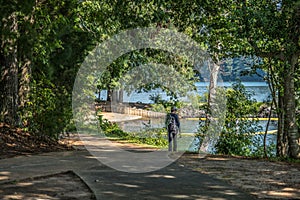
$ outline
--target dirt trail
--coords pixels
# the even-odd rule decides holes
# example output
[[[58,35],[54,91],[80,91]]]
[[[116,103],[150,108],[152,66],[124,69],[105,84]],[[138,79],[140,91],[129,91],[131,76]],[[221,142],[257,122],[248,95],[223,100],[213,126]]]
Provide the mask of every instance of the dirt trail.
[[[181,163],[196,171],[203,173],[227,182],[242,189],[243,190],[260,198],[265,199],[300,199],[300,164],[294,164],[283,162],[273,162],[261,159],[250,159],[221,156],[210,156],[200,157],[196,155],[185,155],[178,161]]]

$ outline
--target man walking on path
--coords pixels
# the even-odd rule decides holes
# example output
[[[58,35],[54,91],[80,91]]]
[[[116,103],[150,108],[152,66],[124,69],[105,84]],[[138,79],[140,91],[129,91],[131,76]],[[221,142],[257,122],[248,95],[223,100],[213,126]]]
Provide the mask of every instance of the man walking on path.
[[[177,151],[177,136],[180,130],[180,123],[179,118],[177,114],[177,109],[176,107],[172,107],[171,109],[171,113],[168,114],[166,120],[166,125],[168,133],[168,139],[169,145],[168,150],[171,151]]]

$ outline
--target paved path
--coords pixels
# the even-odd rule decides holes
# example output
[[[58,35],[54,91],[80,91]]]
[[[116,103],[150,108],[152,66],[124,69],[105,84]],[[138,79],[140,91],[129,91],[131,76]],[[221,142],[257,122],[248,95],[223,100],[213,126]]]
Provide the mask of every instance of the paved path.
[[[92,190],[97,199],[131,199],[147,199],[151,200],[172,199],[228,199],[232,200],[237,199],[254,199],[254,197],[242,192],[238,189],[219,180],[214,179],[206,175],[191,170],[175,162],[168,166],[160,170],[147,173],[129,173],[117,171],[102,164],[96,159],[86,150],[78,151],[58,152],[47,153],[38,155],[17,157],[13,158],[0,160],[0,184],[10,181],[42,176],[69,171],[71,170],[81,177]]]
[[[112,112],[102,112],[101,115],[103,115],[103,118],[106,119],[111,122],[122,122],[126,121],[137,120],[142,118],[141,116],[125,114],[116,113]]]

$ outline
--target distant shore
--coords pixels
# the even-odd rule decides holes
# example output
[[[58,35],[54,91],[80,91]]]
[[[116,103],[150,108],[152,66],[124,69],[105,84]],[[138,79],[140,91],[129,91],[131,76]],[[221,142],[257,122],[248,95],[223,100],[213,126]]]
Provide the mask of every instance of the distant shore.
[[[124,113],[112,111],[112,107],[122,106],[125,107],[137,109],[150,111],[152,112],[157,112],[155,111],[151,111],[152,104],[148,103],[136,102],[135,103],[131,102],[116,103],[112,105],[110,102],[104,101],[99,101],[101,102],[97,102],[95,106],[97,110],[99,110],[102,112],[108,112],[106,113],[112,112],[116,113],[134,115],[129,113]],[[180,109],[179,110],[179,114],[181,118],[206,118],[206,111],[202,109],[196,109],[192,107],[185,107]],[[249,117],[256,118],[265,118],[265,119],[269,118],[270,110],[271,108],[263,104],[257,114],[253,116],[249,116]],[[273,109],[272,113],[271,118],[277,118],[276,112]],[[158,112],[156,113],[164,113],[165,111],[163,112]]]

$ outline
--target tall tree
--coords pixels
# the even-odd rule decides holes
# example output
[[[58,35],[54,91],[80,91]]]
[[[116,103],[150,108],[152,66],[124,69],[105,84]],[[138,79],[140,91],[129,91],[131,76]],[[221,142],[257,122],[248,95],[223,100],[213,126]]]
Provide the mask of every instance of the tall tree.
[[[0,10],[1,14],[1,21],[0,25],[1,37],[0,41],[1,45],[0,56],[1,57],[0,66],[1,71],[0,78],[0,86],[1,90],[0,99],[0,112],[1,120],[13,126],[15,126],[20,122],[17,114],[18,110],[19,96],[19,65],[20,59],[18,56],[18,52],[21,47],[18,47],[19,31],[20,12],[25,12],[28,7],[28,2],[24,3],[24,7],[20,7],[17,1],[9,1],[7,2],[1,2],[1,6]]]
[[[281,83],[277,84],[278,101],[277,108],[279,118],[278,131],[277,152],[279,156],[299,157],[299,134],[297,130],[296,119],[295,81],[298,81],[297,76],[297,69],[299,66],[299,33],[300,29],[299,10],[300,1],[282,0],[263,0],[225,1],[217,0],[215,1],[205,1],[199,2],[193,1],[185,2],[173,1],[168,4],[169,14],[176,24],[177,28],[191,36],[200,43],[204,43],[207,47],[209,54],[216,60],[221,60],[228,57],[247,56],[253,57],[257,56],[264,59],[263,65],[261,61],[258,67],[265,69],[266,63],[272,63],[273,80],[277,80]]]
[[[279,156],[287,156],[295,158],[299,156],[299,136],[296,123],[295,88],[296,70],[299,65],[300,47],[299,43],[300,39],[300,6],[299,2],[286,0],[279,1],[267,0],[249,0],[240,2],[232,1],[218,1],[208,2],[205,5],[207,23],[206,24],[207,28],[211,30],[209,38],[215,40],[216,37],[226,42],[222,50],[230,56],[233,57],[237,55],[252,55],[271,60],[274,67],[274,72],[282,84],[278,89],[279,99],[280,100],[278,110],[280,112],[279,121],[277,148]]]
[[[3,119],[2,120],[7,123],[13,126],[17,125],[18,119],[17,115],[18,107],[18,69],[17,46],[18,24],[17,12],[13,11],[7,15],[5,19],[1,19],[3,23],[2,26],[3,33],[2,31],[1,46],[1,76],[0,83],[1,93],[0,112]]]
[[[55,0],[47,1],[13,1],[1,1],[1,24],[0,22],[1,38],[0,40],[1,46],[0,54],[1,58],[1,70],[0,85],[1,91],[0,106],[1,120],[13,126],[20,124],[20,117],[18,111],[23,108],[28,100],[29,88],[30,82],[32,78],[38,79],[39,74],[43,73],[50,77],[52,71],[56,71],[62,65],[51,65],[51,57],[56,49],[63,49],[62,43],[62,35],[74,28],[74,23],[68,19],[74,20],[74,11],[76,11],[78,4],[76,0],[65,2]]]

